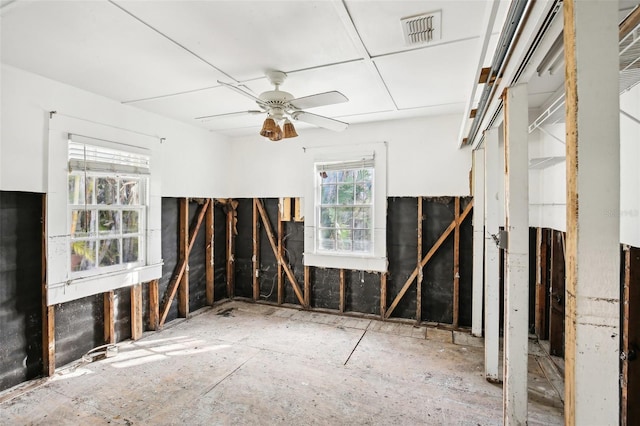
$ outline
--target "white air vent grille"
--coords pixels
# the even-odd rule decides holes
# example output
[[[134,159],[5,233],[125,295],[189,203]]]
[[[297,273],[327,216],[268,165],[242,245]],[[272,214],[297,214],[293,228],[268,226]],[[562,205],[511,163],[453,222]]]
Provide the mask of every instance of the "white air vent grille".
[[[401,20],[406,45],[411,45],[422,44],[440,40],[441,36],[441,12],[439,11],[403,18]]]

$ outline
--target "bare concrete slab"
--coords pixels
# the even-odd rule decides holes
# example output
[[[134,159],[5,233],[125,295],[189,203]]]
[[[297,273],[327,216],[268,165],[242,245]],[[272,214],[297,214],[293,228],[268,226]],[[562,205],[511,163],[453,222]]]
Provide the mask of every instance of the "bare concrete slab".
[[[357,424],[498,425],[502,423],[502,388],[483,379],[483,348],[425,339],[425,328],[240,302],[231,302],[155,333],[146,333],[142,340],[118,344],[118,356],[91,363],[78,363],[60,370],[50,381],[0,404],[0,424],[91,424],[190,425],[249,424],[253,425],[296,424],[336,425]],[[562,402],[532,354],[529,366],[530,401],[529,425],[562,424]]]

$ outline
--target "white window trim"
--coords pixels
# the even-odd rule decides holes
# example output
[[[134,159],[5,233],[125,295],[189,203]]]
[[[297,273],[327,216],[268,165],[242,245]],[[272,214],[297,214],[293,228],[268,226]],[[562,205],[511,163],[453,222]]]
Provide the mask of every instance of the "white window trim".
[[[161,241],[161,166],[153,162],[153,155],[159,144],[158,138],[143,135],[137,132],[122,129],[60,114],[53,114],[49,121],[47,188],[47,305],[52,305],[160,278],[162,274]],[[79,278],[70,272],[70,240],[68,190],[69,162],[68,153],[69,134],[87,141],[91,144],[124,151],[142,153],[149,156],[149,167],[146,216],[144,266],[129,265],[125,269]],[[92,135],[91,137],[76,135]]]
[[[386,201],[387,147],[385,142],[380,143],[360,144],[356,146],[321,146],[304,149],[307,157],[306,167],[307,173],[305,196],[307,202],[304,203],[305,216],[304,265],[309,266],[381,272],[387,272],[386,241]],[[316,168],[317,164],[335,162],[361,162],[363,158],[372,158],[374,171],[373,220],[373,252],[369,254],[345,252],[336,253],[318,250],[317,240],[318,236],[318,210],[316,202]]]

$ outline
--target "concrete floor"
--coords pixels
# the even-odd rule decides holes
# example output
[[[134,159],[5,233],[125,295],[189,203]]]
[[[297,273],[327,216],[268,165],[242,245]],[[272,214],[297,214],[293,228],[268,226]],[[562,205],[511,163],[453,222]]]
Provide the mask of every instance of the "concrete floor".
[[[230,302],[201,313],[155,333],[145,333],[143,340],[120,342],[116,356],[93,362],[79,362],[58,371],[53,378],[19,395],[5,394],[0,407],[0,424],[94,425],[99,424],[251,424],[340,425],[344,424],[451,425],[502,425],[502,391],[500,386],[488,383],[483,377],[483,349],[478,347],[444,342],[451,333],[429,328],[238,302]],[[547,379],[537,360],[543,355],[533,345],[530,356],[529,391],[529,425],[562,424],[562,403],[556,390]]]

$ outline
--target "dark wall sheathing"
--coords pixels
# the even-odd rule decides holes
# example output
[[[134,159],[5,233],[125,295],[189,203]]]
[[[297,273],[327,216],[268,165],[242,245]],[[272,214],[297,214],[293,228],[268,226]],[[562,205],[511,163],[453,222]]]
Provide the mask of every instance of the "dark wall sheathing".
[[[259,224],[260,242],[260,267],[259,276],[260,300],[265,300],[273,302],[277,302],[278,298],[277,283],[277,261],[266,232],[266,228],[260,218]],[[271,228],[274,234],[274,238],[277,242],[277,218],[278,212],[277,199],[262,199],[263,205],[268,217]],[[252,226],[251,220],[248,224],[243,224],[242,227],[248,227],[250,230]]]
[[[460,254],[459,272],[460,276],[459,285],[459,294],[460,298],[459,313],[459,325],[465,327],[471,327],[472,323],[472,296],[473,256],[473,223],[472,219],[474,212],[473,207],[460,227],[460,244],[459,248]],[[465,209],[472,200],[472,197],[461,198],[461,213]]]
[[[417,198],[411,197],[393,197],[388,199],[387,224],[387,244],[388,268],[389,274],[387,280],[387,306],[391,305],[395,297],[401,290],[404,284],[415,268],[417,263]],[[391,317],[397,317],[415,319],[416,309],[416,286],[414,282],[409,288],[392,313]]]
[[[237,225],[238,235],[236,239],[235,256],[235,282],[234,295],[238,297],[253,298],[253,293],[252,287],[253,281],[253,277],[252,273],[253,269],[252,257],[253,253],[253,199],[239,199],[237,210]]]
[[[131,338],[131,288],[129,287],[114,290],[114,326],[116,341],[117,342],[123,341]]]
[[[285,262],[287,262],[296,280],[301,292],[303,292],[304,286],[304,267],[303,263],[304,241],[304,222],[287,221],[283,223],[283,241]],[[284,302],[292,304],[300,304],[300,303],[284,271],[283,272],[285,282],[284,289]]]
[[[226,276],[226,214],[223,210],[222,206],[216,203],[214,210],[214,299],[217,301],[228,297],[227,291]]]
[[[536,255],[537,233],[537,228],[529,228],[529,332],[535,335],[535,310],[536,276]]]
[[[55,309],[55,355],[57,367],[67,364],[80,358],[91,349],[104,344],[104,294],[99,294],[56,305]]]
[[[380,274],[361,271],[345,271],[345,310],[348,311],[380,315]]]
[[[318,268],[310,267],[310,278],[311,286],[310,303],[313,308],[333,309],[339,309],[339,299],[340,295],[339,288],[339,269]]]
[[[162,206],[161,221],[162,229],[161,238],[162,242],[161,253],[163,261],[162,272],[162,276],[159,281],[158,292],[159,292],[160,304],[176,267],[178,259],[178,231],[179,209],[179,198],[162,198]],[[166,323],[178,317],[177,301],[177,297],[175,297],[166,318]]]
[[[42,373],[42,312],[41,255],[42,239],[41,230],[42,194],[13,192],[0,192],[0,391],[38,376]]]

